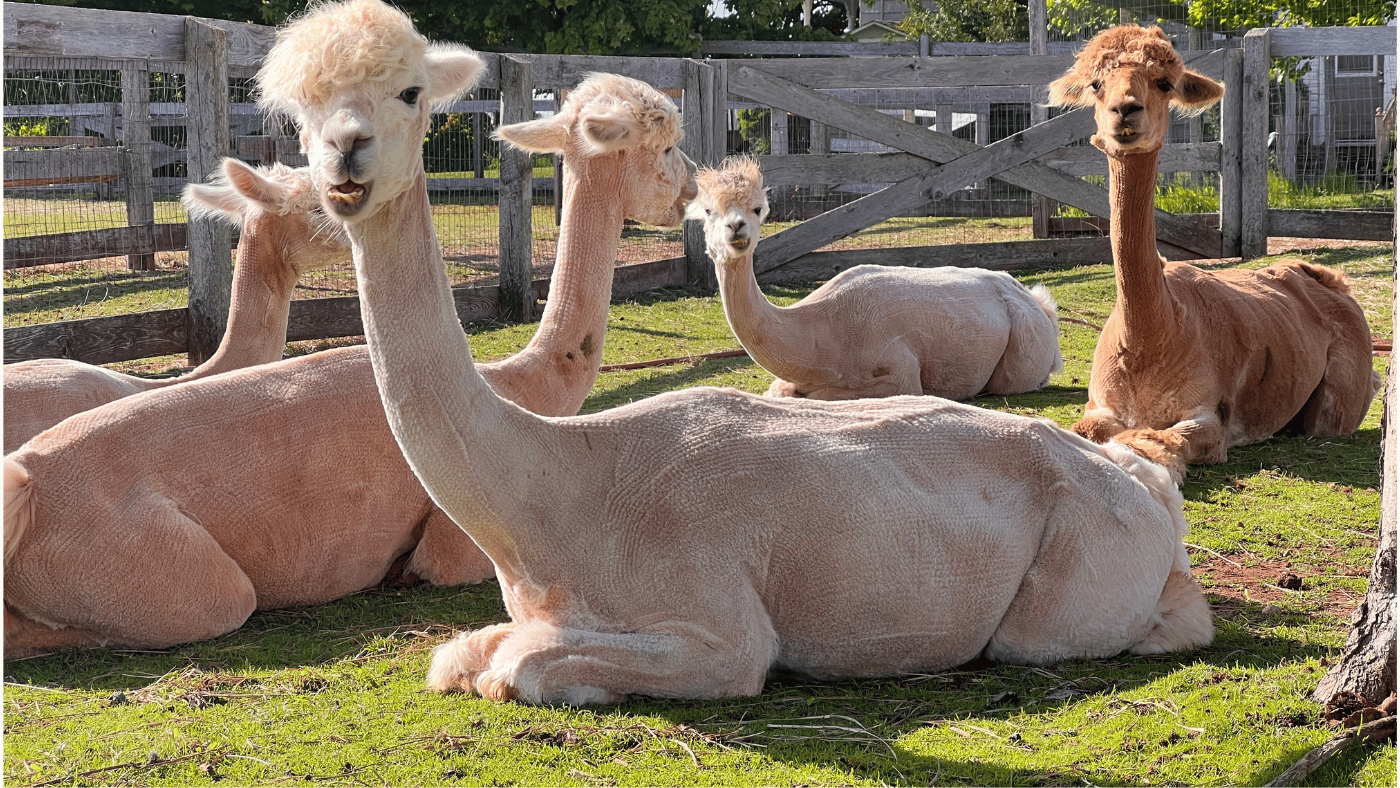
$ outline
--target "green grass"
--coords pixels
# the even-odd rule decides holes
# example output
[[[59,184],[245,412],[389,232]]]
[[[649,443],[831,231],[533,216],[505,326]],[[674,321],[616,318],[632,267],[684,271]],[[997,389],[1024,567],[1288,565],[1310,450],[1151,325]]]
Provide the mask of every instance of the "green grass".
[[[4,781],[13,785],[332,785],[353,784],[550,785],[1260,785],[1331,735],[1309,695],[1346,638],[1348,618],[1364,589],[1378,529],[1379,401],[1356,436],[1340,439],[1279,438],[1231,451],[1228,465],[1190,468],[1184,488],[1193,562],[1215,610],[1218,638],[1208,649],[1160,657],[1075,660],[1043,668],[978,663],[934,675],[824,684],[780,676],[759,697],[707,702],[648,701],[592,710],[536,708],[430,693],[422,686],[432,647],[455,630],[505,620],[497,587],[375,589],[317,608],[259,613],[230,636],[166,651],[89,651],[5,663]],[[613,307],[604,348],[604,364],[737,348],[716,299],[675,290]],[[743,357],[602,374],[584,409],[589,412],[692,385],[730,385],[761,392],[771,378]],[[1066,425],[1080,416],[1096,330],[1063,322],[1064,370],[1040,393],[976,400],[983,407],[1044,415]],[[1064,315],[1101,325],[1113,302],[1112,271],[1104,265],[1017,273],[1024,281],[1048,284]],[[1392,333],[1390,250],[1317,250],[1306,257],[1346,269],[1378,335]],[[1308,785],[1394,786],[1396,748],[1386,745],[1357,748],[1309,778]],[[471,333],[477,359],[499,358],[525,345],[534,326],[481,327]],[[1284,592],[1271,581],[1284,569],[1303,577],[1303,589]],[[813,287],[768,288],[775,301],[789,303]]]

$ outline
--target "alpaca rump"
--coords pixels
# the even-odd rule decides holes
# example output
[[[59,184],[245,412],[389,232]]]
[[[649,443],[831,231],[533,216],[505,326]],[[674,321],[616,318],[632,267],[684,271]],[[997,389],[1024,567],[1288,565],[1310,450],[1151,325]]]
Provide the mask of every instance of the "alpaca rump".
[[[1055,303],[1043,285],[1029,290],[1007,274],[969,267],[914,268],[867,265],[846,269],[795,305],[779,308],[768,302],[754,275],[753,258],[769,203],[756,159],[732,156],[718,169],[705,169],[697,177],[701,195],[687,208],[690,218],[704,220],[708,255],[715,262],[725,314],[735,334],[754,361],[776,376],[767,394],[830,400],[926,393],[960,400],[984,393],[1003,395],[1040,389],[1062,365]]]
[[[1186,463],[1224,463],[1230,447],[1256,442],[1282,431],[1317,436],[1350,434],[1359,427],[1381,382],[1372,366],[1370,329],[1341,272],[1296,261],[1281,261],[1260,270],[1206,271],[1186,264],[1163,261],[1156,250],[1153,206],[1159,151],[1165,139],[1172,107],[1197,113],[1220,99],[1223,87],[1186,68],[1161,29],[1127,25],[1106,30],[1090,41],[1069,71],[1050,85],[1051,104],[1094,107],[1098,130],[1091,142],[1107,154],[1117,299],[1096,346],[1084,416],[1072,429],[1098,442],[1115,437],[1149,457],[1168,463],[1179,482]]]

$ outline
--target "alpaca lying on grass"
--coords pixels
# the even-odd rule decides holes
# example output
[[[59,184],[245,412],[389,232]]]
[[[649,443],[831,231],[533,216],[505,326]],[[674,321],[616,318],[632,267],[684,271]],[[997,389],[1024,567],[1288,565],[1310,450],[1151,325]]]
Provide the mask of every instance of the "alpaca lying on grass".
[[[1006,395],[1039,389],[1062,367],[1055,303],[1043,285],[1028,290],[1008,274],[973,268],[942,267],[930,269],[865,265],[847,269],[796,304],[781,309],[768,302],[754,275],[753,258],[768,203],[759,166],[753,158],[729,158],[720,169],[704,169],[697,177],[701,195],[689,207],[689,217],[704,220],[708,254],[715,263],[724,310],[732,329],[753,360],[777,377],[767,394],[829,400],[925,393],[961,400],[983,393]]]
[[[420,148],[429,113],[417,102],[421,88],[447,92],[463,84],[461,55],[432,47],[390,69],[359,68],[369,81],[324,79],[315,65],[330,57],[351,71],[373,41],[420,42],[408,18],[375,0],[351,0],[319,6],[281,31],[269,61],[304,65],[261,83],[266,99],[295,110],[327,211],[345,221],[352,243],[371,358],[391,428],[411,466],[435,499],[493,560],[512,622],[464,634],[437,648],[429,676],[430,687],[540,703],[610,703],[635,695],[699,698],[759,693],[769,669],[783,667],[828,679],[948,668],[978,656],[1036,663],[1130,651],[1145,654],[1200,646],[1213,638],[1209,610],[1189,571],[1180,498],[1163,471],[1116,444],[1098,446],[1047,423],[926,397],[836,403],[766,398],[708,387],[674,392],[590,416],[546,419],[498,397],[473,363],[456,321],[428,201]],[[650,223],[678,222],[681,214],[672,205],[636,217]]]
[[[172,379],[156,380],[123,374],[103,367],[66,359],[38,359],[4,366],[4,453],[10,453],[34,436],[72,415],[139,392],[206,378],[225,371],[276,361],[283,357],[290,304],[295,283],[303,273],[349,259],[348,246],[338,225],[327,223],[304,167],[295,169],[280,164],[255,169],[229,158],[210,184],[191,184],[184,189],[183,201],[190,215],[221,217],[241,226],[227,328],[214,355],[188,374]]]
[[[1117,299],[1096,346],[1084,416],[1072,429],[1096,442],[1116,438],[1169,467],[1179,481],[1187,463],[1224,463],[1230,447],[1256,442],[1280,432],[1317,436],[1350,434],[1359,427],[1381,382],[1372,366],[1370,332],[1363,312],[1340,271],[1299,261],[1282,261],[1259,270],[1206,271],[1188,264],[1164,261],[1157,252],[1154,209],[1159,153],[1167,135],[1172,104],[1196,113],[1221,99],[1222,86],[1186,68],[1161,29],[1124,25],[1100,33],[1086,45],[1071,70],[1050,85],[1051,104],[1095,107],[1098,132],[1091,141],[1107,155]]]
[[[443,584],[478,582],[493,575],[493,566],[466,534],[435,507],[404,461],[385,420],[364,346],[329,351],[145,394],[73,417],[34,439],[5,461],[5,656],[11,657],[75,645],[169,646],[233,631],[255,610],[326,602],[399,576]],[[611,78],[584,81],[551,118],[501,127],[497,136],[529,151],[561,153],[565,164],[563,213],[549,298],[535,336],[522,352],[481,369],[493,391],[537,413],[575,414],[596,380],[607,324],[613,270],[625,216],[674,215],[694,194],[693,165],[673,148],[680,136],[679,113],[663,94],[637,81]],[[423,106],[466,89],[480,67],[475,55],[453,53],[459,80],[422,93]]]

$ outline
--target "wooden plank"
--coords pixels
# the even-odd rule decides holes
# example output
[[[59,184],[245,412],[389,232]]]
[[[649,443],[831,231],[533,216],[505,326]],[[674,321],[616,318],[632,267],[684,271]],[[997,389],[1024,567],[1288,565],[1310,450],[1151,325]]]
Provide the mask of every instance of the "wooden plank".
[[[187,60],[183,16],[7,2],[4,8],[4,55],[79,56],[118,60],[134,59],[180,61]],[[270,48],[276,31],[273,27],[202,18],[203,23],[222,29],[228,42],[228,64],[240,66],[257,66]]]
[[[360,336],[364,334],[359,300],[357,296],[297,300],[292,302],[288,317],[287,341],[297,341]],[[498,286],[452,287],[452,294],[458,317],[464,326],[474,321],[500,318]],[[532,284],[532,292],[545,293],[548,287],[548,279],[541,279]]]
[[[590,74],[597,72],[618,74],[638,79],[664,91],[678,91],[684,88],[683,59],[611,56],[529,54],[531,55],[504,55],[500,57],[529,60],[536,87],[542,89],[566,89],[575,87]]]
[[[1219,166],[1221,257],[1236,257],[1241,255],[1241,138],[1243,87],[1242,70],[1244,53],[1240,50],[1231,50],[1228,54],[1224,74],[1225,92],[1220,109],[1221,142]]]
[[[1267,222],[1272,235],[1295,237],[1380,241],[1394,241],[1393,223],[1395,214],[1393,210],[1316,210],[1294,209],[1267,209]]]
[[[186,96],[189,115],[186,125],[188,176],[191,182],[200,183],[219,170],[222,160],[230,151],[228,55],[228,35],[222,29],[188,17],[184,25],[187,55]],[[211,357],[218,348],[226,327],[230,305],[233,262],[230,226],[226,221],[206,217],[190,219],[188,234],[189,257],[188,330],[190,365],[198,365]]]
[[[759,276],[760,283],[766,284],[823,281],[848,268],[863,264],[919,267],[954,266],[987,268],[993,270],[1011,270],[1029,267],[1067,267],[1097,263],[1112,264],[1112,251],[1108,238],[1084,238],[1080,239],[1048,239],[999,243],[827,251],[813,252],[794,259]]]
[[[709,125],[713,120],[712,105],[714,100],[714,74],[712,69],[699,61],[687,60],[683,62],[685,79],[682,110],[683,150],[691,160],[702,166],[717,166],[723,156],[723,151],[715,152],[713,144],[716,135],[710,133]],[[713,265],[707,255],[703,222],[695,218],[683,221],[683,247],[687,261],[688,279],[699,292],[716,293],[718,286]]]
[[[788,56],[797,55],[832,57],[839,56],[869,56],[918,55],[918,42],[822,42],[800,41],[706,41],[701,44],[700,55]]]
[[[1271,28],[1269,34],[1270,41],[1269,48],[1272,57],[1294,57],[1352,55],[1395,55],[1397,46],[1396,28],[1388,26],[1369,26],[1365,27],[1327,27],[1309,28],[1301,27]]]
[[[758,157],[767,185],[865,183],[893,183],[907,176],[912,169],[927,166],[927,160],[911,154],[896,153],[855,153],[777,157]],[[1163,146],[1159,160],[1159,172],[1217,172],[1221,146],[1218,142],[1196,143],[1185,143]],[[1068,174],[1078,176],[1107,174],[1107,163],[1104,154],[1091,146],[1062,147],[1038,157],[1037,161]]]
[[[530,154],[508,144],[502,144],[500,150],[499,238],[500,247],[499,264],[502,314],[505,319],[515,322],[526,322],[532,319],[535,301],[528,288],[532,278],[532,171]],[[533,65],[530,60],[507,56],[500,59],[501,98],[501,126],[534,119],[533,94],[534,88]]]
[[[92,364],[103,364],[148,357],[183,353],[187,345],[186,329],[188,313],[182,309],[169,309],[4,329],[4,363],[41,358],[66,358]]]
[[[758,70],[786,80],[826,88],[923,88],[936,87],[1038,85],[1046,83],[1072,66],[1073,58],[1067,55],[1025,56],[1011,57],[955,57],[943,58],[889,57],[865,59],[835,58],[768,59],[744,61],[744,67]]]
[[[118,179],[122,175],[124,151],[116,147],[99,148],[19,150],[3,151],[4,185],[10,187],[89,182]]]
[[[1012,135],[984,148],[977,148],[946,163],[918,173],[878,192],[775,234],[764,241],[755,254],[755,271],[761,273],[785,262],[928,201],[940,199],[972,182],[999,174],[1036,156],[1060,147],[1093,131],[1093,116],[1088,110],[1077,110]]]
[[[9,269],[127,255],[152,255],[156,252],[182,250],[186,248],[186,224],[160,224],[140,227],[124,227],[46,235],[18,237],[6,237],[3,242],[4,268]]]
[[[72,146],[85,147],[101,147],[111,144],[111,141],[102,137],[90,136],[5,136],[3,140],[3,146],[10,147],[51,148]],[[8,115],[8,105],[6,109]]]
[[[662,288],[687,286],[689,273],[686,257],[678,257],[640,263],[618,266],[614,271],[612,297],[614,301],[633,297],[642,293]]]
[[[121,73],[122,96],[121,111],[123,119],[122,140],[125,151],[126,213],[128,226],[149,228],[154,225],[154,202],[151,123],[149,115],[150,98],[149,65],[143,61],[124,63]],[[155,270],[155,253],[136,252],[128,254],[127,265],[132,270]]]
[[[976,144],[923,128],[823,94],[805,86],[758,71],[747,65],[730,70],[729,88],[731,92],[832,125],[849,130],[873,141],[899,148],[935,162],[945,162],[978,149]],[[1028,162],[997,175],[999,179],[1099,216],[1109,216],[1108,196],[1106,190],[1036,162]],[[1219,257],[1219,233],[1202,233],[1195,225],[1178,221],[1171,213],[1156,210],[1158,239],[1209,258]]]
[[[1243,48],[1240,133],[1241,169],[1240,196],[1240,256],[1247,260],[1266,254],[1269,231],[1267,223],[1267,143],[1271,61],[1269,30],[1256,28],[1245,35]]]

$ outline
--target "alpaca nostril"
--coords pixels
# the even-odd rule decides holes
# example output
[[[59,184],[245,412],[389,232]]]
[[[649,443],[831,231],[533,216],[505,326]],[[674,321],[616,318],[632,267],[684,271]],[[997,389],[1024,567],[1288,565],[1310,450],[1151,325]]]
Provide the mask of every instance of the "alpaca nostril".
[[[1133,101],[1131,102],[1125,102],[1113,108],[1113,111],[1121,117],[1125,119],[1143,109],[1143,104]]]

